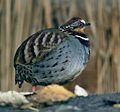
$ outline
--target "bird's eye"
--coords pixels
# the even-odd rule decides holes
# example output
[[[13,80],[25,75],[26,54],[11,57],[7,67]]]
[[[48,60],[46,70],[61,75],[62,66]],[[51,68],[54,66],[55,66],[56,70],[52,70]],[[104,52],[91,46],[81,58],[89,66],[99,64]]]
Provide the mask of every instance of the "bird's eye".
[[[75,28],[78,27],[79,23],[77,22],[75,22],[70,25],[71,28]]]
[[[84,25],[84,23],[80,22],[79,26],[83,27]]]

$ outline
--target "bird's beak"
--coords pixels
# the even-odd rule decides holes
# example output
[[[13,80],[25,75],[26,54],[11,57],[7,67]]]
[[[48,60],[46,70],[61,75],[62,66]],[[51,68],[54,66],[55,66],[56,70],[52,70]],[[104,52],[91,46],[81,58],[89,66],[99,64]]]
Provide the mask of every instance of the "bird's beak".
[[[84,26],[86,27],[92,25],[88,22],[86,22]]]

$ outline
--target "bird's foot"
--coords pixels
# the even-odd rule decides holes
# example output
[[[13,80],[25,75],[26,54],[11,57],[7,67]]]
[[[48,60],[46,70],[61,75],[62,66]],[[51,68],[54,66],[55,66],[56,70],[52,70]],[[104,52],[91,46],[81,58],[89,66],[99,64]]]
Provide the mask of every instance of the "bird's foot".
[[[32,86],[32,92],[36,92],[38,90],[37,86]]]

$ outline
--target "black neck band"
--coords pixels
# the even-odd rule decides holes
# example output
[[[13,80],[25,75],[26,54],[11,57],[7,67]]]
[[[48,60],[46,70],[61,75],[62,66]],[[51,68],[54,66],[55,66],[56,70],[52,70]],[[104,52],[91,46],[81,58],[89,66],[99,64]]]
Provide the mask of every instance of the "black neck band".
[[[87,40],[80,38],[80,37],[86,38],[86,39],[88,38],[87,35],[83,33],[73,32],[70,35],[72,35],[75,36],[75,38],[77,38],[84,45],[88,47],[90,46],[89,40]],[[80,37],[79,36],[80,36]]]

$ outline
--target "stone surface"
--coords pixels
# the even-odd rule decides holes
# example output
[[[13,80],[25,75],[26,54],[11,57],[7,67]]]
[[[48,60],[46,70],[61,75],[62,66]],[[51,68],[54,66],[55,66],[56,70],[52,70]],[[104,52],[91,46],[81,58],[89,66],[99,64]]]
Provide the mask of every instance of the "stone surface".
[[[120,101],[120,93],[113,93],[115,94],[111,94],[95,95],[90,95],[86,97],[76,97],[64,102],[56,103],[55,103],[52,105],[45,105],[42,107],[38,107],[41,112],[120,112],[120,108],[116,108],[115,109],[114,104],[118,103],[119,105]],[[9,112],[13,112],[14,109],[14,112],[30,112],[30,110],[22,110],[18,108],[8,107],[0,107],[0,112],[8,112],[9,109]]]

